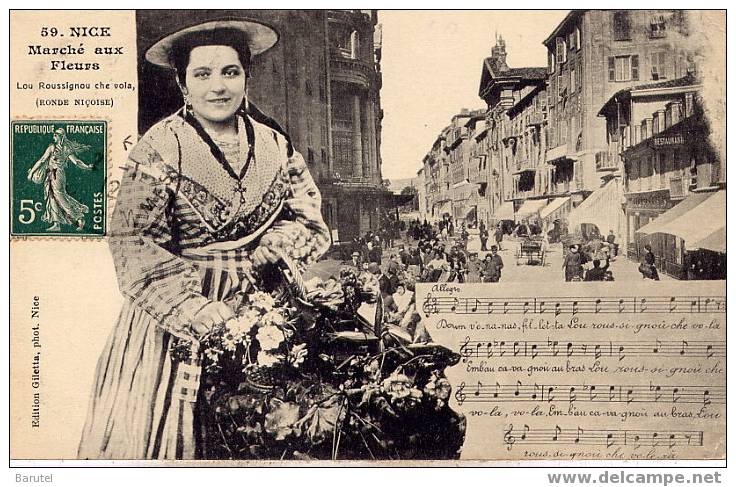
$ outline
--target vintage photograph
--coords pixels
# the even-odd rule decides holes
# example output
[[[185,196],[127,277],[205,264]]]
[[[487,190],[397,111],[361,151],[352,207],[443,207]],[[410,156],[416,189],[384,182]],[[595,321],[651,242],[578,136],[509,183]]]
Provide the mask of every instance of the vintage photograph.
[[[725,11],[678,10],[426,11],[376,10],[212,10],[107,11],[97,11],[97,27],[78,27],[71,18],[35,20],[20,11],[11,16],[11,58],[39,67],[36,74],[11,79],[11,233],[11,341],[26,344],[11,353],[11,364],[34,362],[34,380],[17,382],[10,456],[21,459],[109,460],[446,462],[514,460],[685,460],[725,458],[726,258]],[[71,373],[52,381],[53,370],[69,362],[69,340],[86,335]],[[35,278],[44,265],[60,282],[89,281],[85,294]],[[38,429],[61,439],[32,454]],[[77,35],[89,43],[82,53],[67,41]],[[72,331],[50,321],[81,323]]]

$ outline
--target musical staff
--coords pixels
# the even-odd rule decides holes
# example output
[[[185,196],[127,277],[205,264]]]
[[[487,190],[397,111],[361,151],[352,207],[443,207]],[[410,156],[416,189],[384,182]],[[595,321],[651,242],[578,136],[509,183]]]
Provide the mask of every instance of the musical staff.
[[[541,357],[590,357],[596,360],[603,358],[611,358],[622,361],[628,358],[643,357],[709,358],[726,358],[726,343],[709,341],[658,340],[652,341],[572,341],[561,339],[540,341],[522,340],[472,340],[467,336],[460,343],[459,352],[465,362],[470,358],[511,358],[518,357],[535,359]]]
[[[460,406],[464,403],[485,403],[508,402],[512,403],[533,402],[547,403],[558,402],[574,403],[581,402],[608,403],[648,403],[693,404],[704,406],[715,404],[726,404],[726,388],[721,386],[705,385],[662,385],[651,382],[647,385],[595,384],[525,384],[519,381],[513,384],[485,384],[479,381],[471,386],[462,381],[456,388],[455,398]]]
[[[510,424],[503,430],[503,442],[510,451],[515,444],[530,445],[568,445],[603,446],[610,448],[616,446],[645,447],[661,447],[672,448],[680,446],[702,447],[704,443],[704,431],[637,430],[619,429],[587,429],[578,427],[570,428],[562,428],[558,426],[554,428],[533,429],[526,425],[519,427]]]
[[[552,314],[556,316],[565,313],[573,314],[588,313],[596,314],[603,313],[632,314],[671,313],[679,312],[691,314],[696,313],[726,313],[726,296],[663,296],[613,297],[591,298],[531,297],[494,299],[490,298],[433,296],[430,292],[422,303],[422,310],[426,317],[440,313],[463,314]]]

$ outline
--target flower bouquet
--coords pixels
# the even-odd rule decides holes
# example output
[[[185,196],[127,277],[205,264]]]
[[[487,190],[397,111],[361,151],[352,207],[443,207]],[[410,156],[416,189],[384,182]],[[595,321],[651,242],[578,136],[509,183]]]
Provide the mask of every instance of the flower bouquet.
[[[303,283],[298,293],[283,292],[271,294],[261,291],[241,295],[235,305],[236,317],[215,328],[201,340],[203,372],[199,404],[204,458],[220,459],[453,459],[459,456],[465,433],[465,418],[447,406],[452,387],[444,376],[444,368],[457,362],[459,356],[440,346],[431,344],[409,345],[387,332],[382,325],[380,312],[375,314],[377,324],[361,318],[356,310],[380,299],[373,276],[342,272],[339,279]]]

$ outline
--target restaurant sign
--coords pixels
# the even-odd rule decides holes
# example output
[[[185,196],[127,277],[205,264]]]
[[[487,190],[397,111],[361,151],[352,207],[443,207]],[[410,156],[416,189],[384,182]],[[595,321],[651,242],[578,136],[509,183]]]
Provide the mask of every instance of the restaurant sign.
[[[654,137],[651,142],[653,147],[661,147],[679,145],[684,145],[684,136],[681,134],[677,134],[675,135],[671,135],[659,137]]]

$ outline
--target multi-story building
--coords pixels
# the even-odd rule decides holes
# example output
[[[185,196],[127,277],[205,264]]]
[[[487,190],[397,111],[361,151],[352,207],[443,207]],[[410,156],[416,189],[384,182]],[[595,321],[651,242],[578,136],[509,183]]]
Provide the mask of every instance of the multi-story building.
[[[543,160],[541,145],[545,109],[540,94],[545,92],[546,67],[510,68],[506,61],[505,41],[499,36],[490,56],[483,61],[479,91],[479,96],[487,104],[486,119],[487,132],[485,136],[488,140],[484,144],[488,161],[489,175],[487,196],[491,213],[491,219],[496,221],[513,220],[528,196],[544,194],[544,189],[538,185],[546,180],[545,174],[538,176],[538,163]]]
[[[302,153],[323,196],[323,215],[337,240],[346,241],[380,225],[381,208],[391,204],[391,194],[382,184],[380,149],[382,112],[380,106],[381,73],[380,68],[381,40],[376,11],[369,10],[206,10],[175,12],[138,10],[137,15],[139,38],[139,78],[148,80],[157,79],[158,83],[141,83],[139,93],[139,129],[142,133],[159,119],[175,111],[182,103],[175,80],[161,69],[142,61],[145,49],[168,32],[196,23],[219,18],[253,18],[273,26],[280,33],[280,41],[274,48],[253,59],[252,76],[248,82],[249,101],[278,122],[289,134],[296,149]]]
[[[659,81],[681,77],[694,68],[693,56],[688,39],[687,17],[681,10],[572,10],[544,41],[548,54],[548,132],[546,160],[552,167],[550,174],[553,194],[570,196],[574,205],[578,205],[594,191],[621,193],[620,180],[621,168],[619,156],[608,151],[605,121],[597,116],[600,109],[612,95],[622,89],[649,81]],[[586,214],[603,214],[613,197],[597,196],[583,207]],[[619,209],[617,222],[606,221],[602,232],[612,230],[623,238],[623,214]],[[570,220],[578,221],[573,212]]]
[[[660,270],[677,278],[725,278],[725,172],[716,151],[709,141],[710,130],[704,115],[700,98],[701,86],[693,75],[680,78],[639,85],[619,91],[609,99],[599,112],[606,122],[609,154],[622,157],[626,221],[626,250],[630,258],[638,261],[642,256],[644,244],[650,244],[656,257],[656,265]],[[707,275],[699,275],[700,268],[709,270]]]

